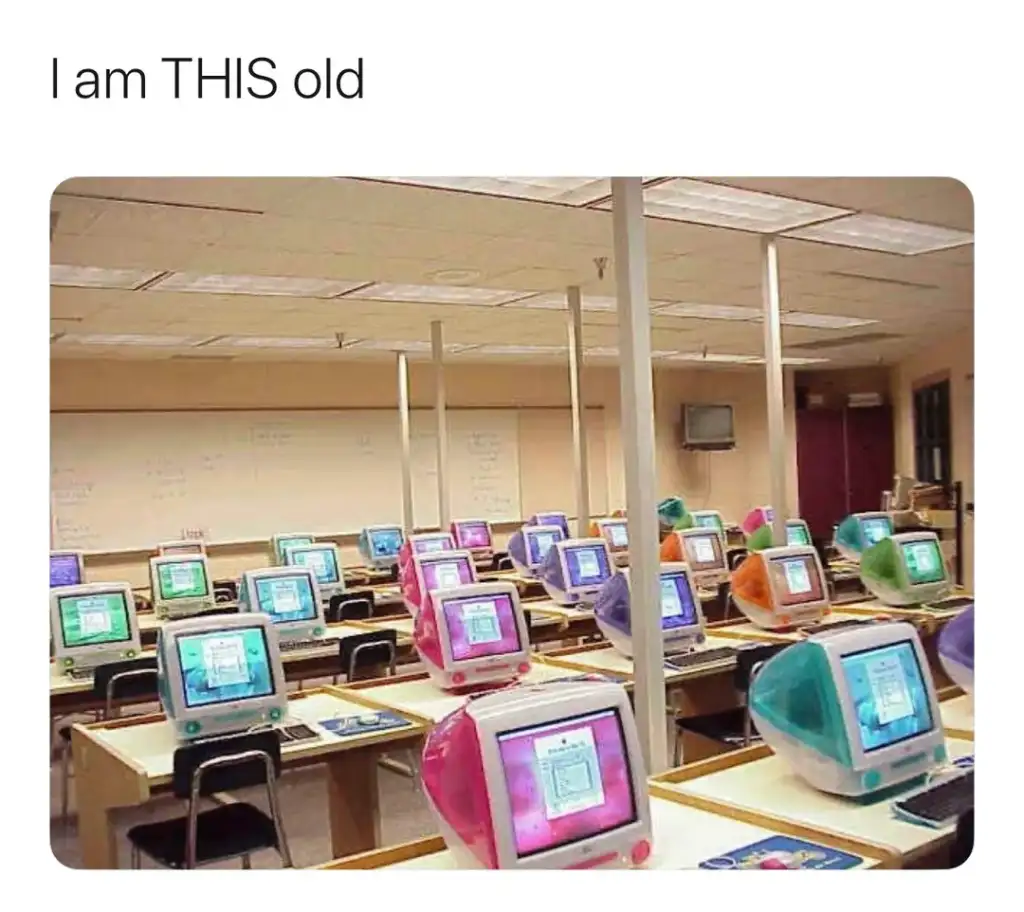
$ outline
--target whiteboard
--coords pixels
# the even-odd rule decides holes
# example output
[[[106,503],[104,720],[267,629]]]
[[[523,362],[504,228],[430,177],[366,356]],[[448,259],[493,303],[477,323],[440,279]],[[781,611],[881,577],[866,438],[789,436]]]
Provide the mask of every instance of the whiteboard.
[[[51,500],[54,547],[99,551],[146,549],[161,541],[180,538],[186,530],[198,531],[210,542],[257,541],[283,531],[306,531],[323,536],[353,533],[370,524],[399,521],[402,514],[399,420],[395,410],[320,410],[99,413],[51,413]],[[453,516],[482,517],[497,523],[521,518],[519,409],[475,409],[448,411],[448,460]],[[437,524],[436,463],[436,420],[432,411],[413,411],[411,420],[414,516],[417,527]]]

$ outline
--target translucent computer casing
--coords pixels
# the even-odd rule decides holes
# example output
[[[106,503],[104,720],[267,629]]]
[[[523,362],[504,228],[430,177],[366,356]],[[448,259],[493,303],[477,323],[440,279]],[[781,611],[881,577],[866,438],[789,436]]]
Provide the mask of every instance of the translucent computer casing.
[[[750,714],[765,743],[812,787],[829,793],[858,798],[913,780],[945,761],[946,751],[937,696],[926,656],[914,626],[904,623],[884,623],[814,635],[804,641],[790,645],[769,659],[754,676],[749,695]],[[866,752],[862,744],[859,713],[880,712],[877,708],[855,706],[842,661],[843,657],[902,642],[911,644],[924,689],[921,699],[925,702],[931,725],[927,731]]]
[[[453,564],[459,567],[459,581],[456,585],[463,585],[477,582],[477,575],[472,555],[469,551],[461,550],[430,552],[416,555],[400,570],[399,581],[405,606],[413,617],[421,610],[427,596],[433,587],[430,583],[431,571],[432,566]],[[445,585],[441,588],[451,588]]]
[[[416,614],[413,637],[416,649],[432,681],[443,690],[455,690],[483,685],[512,683],[531,669],[529,633],[516,586],[510,583],[494,581],[460,586],[454,589],[435,591],[426,596],[422,609]],[[446,616],[445,604],[482,601],[488,598],[508,600],[511,617],[505,618],[505,627],[510,621],[515,627],[504,636],[512,648],[498,653],[462,658],[456,656],[452,630]]]
[[[152,557],[149,561],[149,569],[151,597],[154,612],[158,617],[175,619],[194,616],[213,609],[215,605],[212,579],[206,554],[181,554]],[[169,565],[180,564],[197,564],[201,565],[201,572],[205,581],[205,588],[201,594],[174,597],[162,592],[159,582],[160,569]]]
[[[72,586],[50,588],[50,617],[54,659],[57,668],[66,673],[75,669],[94,668],[103,664],[137,658],[141,651],[141,641],[133,592],[129,583],[84,583]],[[108,594],[122,597],[126,612],[126,638],[120,641],[69,646],[66,642],[61,617],[61,598],[100,596]]]
[[[973,694],[974,640],[974,607],[971,606],[946,624],[939,634],[937,650],[941,666],[950,679],[968,694]]]
[[[680,562],[688,564],[695,585],[709,588],[713,588],[729,579],[725,536],[713,529],[694,526],[688,529],[674,531],[662,541],[660,548],[660,559],[664,562],[676,563]],[[701,542],[709,542],[712,552],[707,561],[698,560]]]
[[[585,539],[570,539],[556,543],[549,551],[537,575],[550,599],[560,605],[567,606],[591,604],[606,581],[615,571],[613,559],[606,542],[603,538],[589,538]],[[607,573],[583,585],[572,585],[566,557],[576,548],[595,548],[603,554]]]
[[[157,641],[158,689],[163,709],[179,740],[190,740],[243,731],[253,726],[274,724],[285,718],[288,708],[287,690],[276,630],[268,617],[261,613],[240,614],[178,620],[169,622],[159,629]],[[255,628],[262,631],[266,645],[266,654],[272,681],[272,692],[266,696],[242,698],[236,701],[214,703],[192,707],[186,706],[181,662],[177,642],[178,638],[208,633],[230,632]]]
[[[695,510],[690,513],[693,523],[692,528],[711,528],[725,536],[725,524],[722,515],[719,511],[711,510]]]
[[[930,532],[907,532],[895,534],[866,549],[860,557],[860,579],[865,588],[881,602],[894,607],[913,605],[944,597],[951,591],[952,586],[937,534]],[[938,550],[942,578],[923,583],[914,583],[909,575],[905,554],[905,545],[919,545],[934,542]]]
[[[834,535],[833,546],[842,558],[853,563],[860,563],[863,552],[873,544],[865,536],[863,524],[866,521],[887,520],[891,533],[892,527],[892,518],[890,514],[883,512],[869,512],[848,515],[838,524]]]
[[[493,536],[490,523],[485,519],[458,519],[451,523],[450,530],[457,549],[470,551],[476,560],[490,558],[493,554]]]
[[[303,566],[293,566],[265,568],[244,571],[239,589],[239,613],[252,613],[261,612],[257,592],[258,584],[263,581],[281,579],[285,580],[301,576],[308,580],[312,595],[314,611],[314,616],[310,619],[278,621],[270,615],[280,642],[289,642],[295,640],[319,639],[326,635],[326,623],[324,614],[323,601],[315,575],[311,569]]]
[[[625,689],[618,683],[565,681],[534,685],[518,685],[473,699],[443,719],[427,737],[422,759],[422,785],[441,832],[459,867],[497,869],[555,869],[642,866],[651,853],[652,828],[645,770],[632,711]],[[628,789],[633,802],[628,819],[605,831],[522,856],[517,848],[513,808],[498,740],[504,735],[548,723],[553,726],[592,714],[610,712],[619,720],[623,758],[617,768],[616,795]]]
[[[609,579],[601,589],[594,603],[595,620],[600,632],[617,651],[629,658],[633,658],[630,576],[629,569],[624,569]],[[682,626],[662,626],[663,647],[666,654],[688,651],[704,641],[704,619],[701,602],[688,567],[683,563],[670,563],[662,562],[660,572],[662,582],[683,574],[694,608],[695,623]]]
[[[659,522],[671,529],[678,529],[687,528],[692,522],[691,516],[687,511],[683,500],[675,495],[661,500],[657,507]]]
[[[562,537],[568,539],[571,535],[569,527],[569,521],[566,513],[559,511],[548,511],[544,512],[539,512],[531,516],[527,521],[526,525],[531,526],[556,526],[560,528],[562,532]]]
[[[774,512],[771,506],[758,506],[750,510],[740,525],[745,537],[750,537],[756,530],[767,523],[773,522]]]
[[[270,566],[282,565],[284,561],[284,548],[291,545],[306,544],[315,542],[315,536],[311,533],[280,533],[272,536],[270,543]]]
[[[80,585],[85,583],[84,552],[80,551],[62,549],[57,551],[51,550],[50,555],[50,587],[69,585]],[[57,577],[55,582],[55,572]]]
[[[543,555],[535,560],[536,546],[536,539],[541,538],[545,539],[549,537],[557,541],[566,539],[561,526],[551,525],[527,524],[512,534],[509,539],[508,546],[508,554],[514,569],[523,578],[534,579],[543,563]]]
[[[456,550],[454,539],[450,532],[443,532],[417,533],[408,536],[400,549],[398,563],[399,573],[403,573],[406,566],[411,563],[413,557],[419,554],[435,553],[439,551],[452,551]]]
[[[359,536],[358,547],[360,556],[366,566],[378,570],[387,570],[398,565],[401,546],[404,542],[404,531],[400,525],[394,524],[381,524],[364,527]],[[376,536],[383,534],[389,536],[397,533],[401,543],[397,552],[393,554],[379,554],[373,544]]]
[[[767,630],[782,630],[812,625],[831,613],[828,588],[817,552],[812,546],[783,546],[770,548],[749,554],[731,574],[731,592],[734,601],[744,615],[755,625]],[[788,605],[784,603],[787,593],[777,575],[769,570],[773,560],[795,559],[802,559],[813,568],[812,597],[805,601]]]
[[[333,596],[345,593],[346,587],[339,548],[330,542],[316,542],[311,544],[286,547],[284,566],[304,565],[313,568],[320,600],[327,603]],[[323,580],[316,574],[313,563],[318,555],[323,555],[327,565],[333,566],[332,580]]]

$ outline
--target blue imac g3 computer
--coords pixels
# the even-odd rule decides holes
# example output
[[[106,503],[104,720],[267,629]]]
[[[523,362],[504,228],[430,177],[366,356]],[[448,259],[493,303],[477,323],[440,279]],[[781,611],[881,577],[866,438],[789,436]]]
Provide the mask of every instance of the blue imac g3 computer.
[[[549,550],[538,575],[549,597],[558,604],[567,606],[592,603],[605,582],[616,572],[607,543],[604,538],[585,538],[556,542]]]
[[[255,726],[279,723],[287,714],[288,700],[277,635],[269,616],[261,613],[246,613],[237,615],[187,619],[169,622],[158,631],[157,650],[160,700],[179,740],[191,740],[244,731]]]
[[[359,553],[366,566],[378,570],[390,570],[398,565],[399,553],[404,542],[404,532],[401,526],[397,524],[366,526],[360,534],[358,544]]]
[[[346,588],[338,547],[331,542],[316,542],[311,544],[291,546],[285,549],[285,566],[303,566],[312,570],[316,580],[319,597],[326,604],[333,596],[343,594]]]
[[[548,552],[555,543],[566,538],[561,527],[556,525],[524,525],[509,538],[508,553],[514,569],[520,576],[531,579],[535,578],[546,557]]]
[[[766,744],[813,787],[832,794],[860,798],[918,779],[946,761],[947,757],[937,697],[927,658],[915,628],[905,622],[874,624],[811,635],[808,639],[789,646],[768,660],[754,678],[749,695],[750,713]]]
[[[275,627],[281,649],[294,648],[325,637],[326,631],[322,600],[312,568],[297,565],[246,571],[243,575],[239,595],[239,612],[256,612],[268,615]]]

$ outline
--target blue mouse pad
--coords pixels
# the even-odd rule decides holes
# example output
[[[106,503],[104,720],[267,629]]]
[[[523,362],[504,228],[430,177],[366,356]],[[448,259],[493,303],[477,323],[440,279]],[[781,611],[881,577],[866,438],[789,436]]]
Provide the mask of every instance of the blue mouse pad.
[[[780,835],[768,838],[701,862],[698,868],[717,870],[761,869],[762,862],[770,858],[781,861],[787,869],[848,869],[856,867],[864,862],[863,858],[821,845]]]
[[[973,755],[968,755],[958,758],[953,762],[953,766],[962,769],[973,769],[974,765],[974,759]]]
[[[318,720],[317,724],[328,731],[340,737],[354,736],[410,726],[410,722],[397,714],[387,711],[376,711],[367,709],[365,716],[373,715],[377,717],[375,721],[361,721],[361,715],[355,715]]]

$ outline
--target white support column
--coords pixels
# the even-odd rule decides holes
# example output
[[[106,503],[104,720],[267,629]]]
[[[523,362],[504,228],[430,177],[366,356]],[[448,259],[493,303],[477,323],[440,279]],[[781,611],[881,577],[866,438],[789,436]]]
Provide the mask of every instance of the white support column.
[[[574,478],[576,498],[577,536],[583,538],[589,535],[590,516],[589,473],[585,410],[581,389],[581,376],[583,364],[582,315],[581,294],[579,286],[567,287],[568,317],[567,325],[569,350],[570,384],[574,466]]]
[[[446,391],[444,369],[444,356],[443,329],[441,321],[431,321],[431,342],[435,381],[435,402],[437,450],[438,520],[440,529],[447,529],[451,523],[449,490],[448,485],[448,441],[446,411]]]
[[[634,656],[634,701],[637,724],[648,772],[653,775],[667,769],[666,708],[663,668],[664,650],[661,633],[659,540],[657,515],[655,445],[649,304],[647,288],[645,232],[641,178],[612,178],[614,245],[619,333],[622,427],[630,560],[631,621]]]
[[[411,456],[408,360],[406,352],[396,352],[401,449],[402,491],[403,526],[406,536],[414,532]]]
[[[774,545],[786,545],[785,525],[789,509],[787,486],[787,453],[785,429],[783,373],[782,366],[779,276],[777,243],[775,238],[767,237],[762,240],[762,278],[764,345],[769,444],[770,492],[774,515],[772,538]]]

